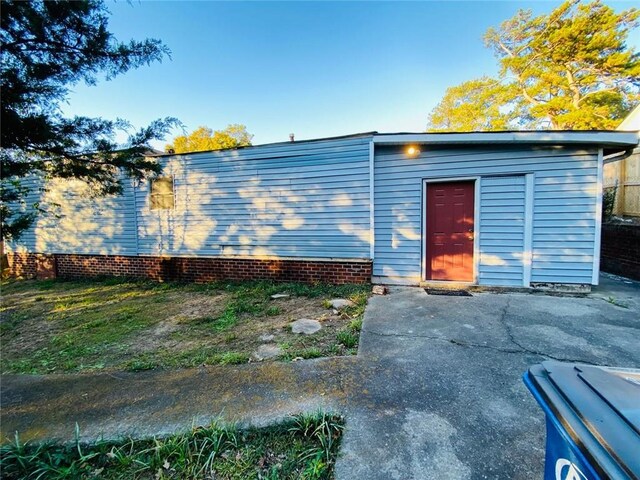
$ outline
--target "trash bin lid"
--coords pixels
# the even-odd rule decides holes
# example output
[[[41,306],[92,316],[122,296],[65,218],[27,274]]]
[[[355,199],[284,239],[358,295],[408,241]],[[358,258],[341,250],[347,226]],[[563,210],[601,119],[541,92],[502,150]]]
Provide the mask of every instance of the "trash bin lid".
[[[547,361],[529,370],[531,380],[549,407],[575,442],[596,469],[606,477],[613,478],[640,478],[640,370],[593,366],[552,361]]]

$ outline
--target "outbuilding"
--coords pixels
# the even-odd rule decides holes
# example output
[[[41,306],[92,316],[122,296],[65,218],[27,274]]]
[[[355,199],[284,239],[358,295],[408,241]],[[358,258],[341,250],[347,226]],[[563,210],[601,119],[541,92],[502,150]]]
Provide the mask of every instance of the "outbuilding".
[[[616,158],[638,146],[638,133],[601,131],[587,132],[530,131],[526,132],[381,134],[377,132],[314,140],[287,142],[217,151],[157,156],[165,168],[162,177],[136,184],[127,180],[124,195],[96,200],[85,196],[86,186],[77,181],[52,182],[41,195],[43,204],[57,204],[57,214],[40,217],[32,229],[12,248],[10,259],[14,274],[36,275],[38,269],[69,277],[100,274],[143,276],[163,280],[209,281],[218,279],[271,278],[281,280],[346,282],[365,281],[414,285],[424,282],[453,282],[491,286],[525,287],[563,284],[587,288],[598,283],[602,197],[603,164],[609,156]]]

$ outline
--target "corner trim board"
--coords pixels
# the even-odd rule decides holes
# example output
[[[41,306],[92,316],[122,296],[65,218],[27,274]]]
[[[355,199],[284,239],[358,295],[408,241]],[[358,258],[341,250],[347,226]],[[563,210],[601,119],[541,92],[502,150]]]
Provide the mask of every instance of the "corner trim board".
[[[532,274],[533,252],[533,227],[534,205],[535,173],[525,174],[525,212],[524,235],[523,268],[523,285],[530,288]]]
[[[594,255],[592,269],[592,285],[599,285],[600,256],[602,225],[603,193],[603,164],[604,160],[603,153],[603,148],[598,148],[597,165],[596,203],[595,214],[595,228]]]
[[[375,173],[375,145],[372,139],[369,144],[369,199],[370,203],[369,207],[370,219],[370,256],[371,260],[374,260],[375,254],[375,197],[374,193]]]

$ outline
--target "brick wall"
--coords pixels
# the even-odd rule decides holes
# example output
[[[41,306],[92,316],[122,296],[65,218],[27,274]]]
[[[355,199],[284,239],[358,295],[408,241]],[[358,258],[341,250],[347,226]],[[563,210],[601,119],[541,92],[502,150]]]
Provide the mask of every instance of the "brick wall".
[[[219,280],[234,280],[267,279],[279,281],[298,281],[308,283],[320,282],[337,284],[350,283],[370,283],[372,268],[371,262],[306,260],[275,260],[187,257],[150,257],[55,254],[55,270],[58,276],[64,278],[75,278],[108,275],[146,278],[158,281],[181,281],[202,283]],[[32,277],[36,268],[33,259],[21,257],[13,261],[14,268],[9,269],[14,276],[20,271],[29,272]],[[24,254],[9,254],[13,256]]]
[[[601,270],[612,273],[635,279],[640,281],[640,225],[603,224],[602,229],[601,254]]]
[[[18,278],[33,278],[46,279],[55,278],[57,274],[56,269],[56,259],[54,255],[48,254],[43,254],[27,252],[21,252],[13,253],[7,253],[7,266],[10,276]]]

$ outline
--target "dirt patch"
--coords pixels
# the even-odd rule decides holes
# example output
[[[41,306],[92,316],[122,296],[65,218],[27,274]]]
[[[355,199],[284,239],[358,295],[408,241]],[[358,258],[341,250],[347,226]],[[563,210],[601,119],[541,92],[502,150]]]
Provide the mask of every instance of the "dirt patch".
[[[155,284],[109,280],[111,281],[57,282],[20,281],[3,284],[3,303],[1,312],[2,373],[51,373],[111,369],[181,368],[190,366],[249,362],[254,352],[263,344],[278,346],[283,353],[274,361],[351,354],[356,352],[360,318],[367,298],[367,287],[304,286],[297,284],[276,285],[265,282],[207,286]],[[324,328],[310,335],[291,333],[290,323],[301,318],[318,320]],[[326,307],[328,298],[352,295],[358,306],[338,314]],[[271,300],[270,295],[285,290],[290,296]]]
[[[169,313],[169,317],[141,332],[129,345],[128,353],[132,355],[153,351],[161,348],[182,349],[187,349],[197,345],[193,342],[180,342],[172,340],[171,336],[174,332],[185,330],[191,322],[217,318],[222,312],[229,297],[228,294],[209,295],[186,292],[168,294],[167,303],[178,307],[178,312],[174,314]]]

